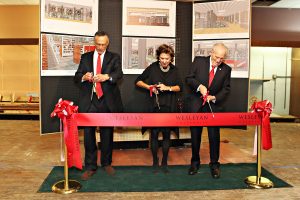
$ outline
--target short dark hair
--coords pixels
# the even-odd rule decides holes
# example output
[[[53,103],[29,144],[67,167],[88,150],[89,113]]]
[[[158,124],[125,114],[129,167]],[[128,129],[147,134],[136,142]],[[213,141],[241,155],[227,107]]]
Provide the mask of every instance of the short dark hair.
[[[173,47],[170,46],[166,44],[163,44],[159,46],[156,51],[157,60],[159,61],[159,58],[162,53],[169,54],[171,57],[171,62],[175,61],[174,60],[174,57],[175,55]]]
[[[107,36],[109,39],[108,33],[104,31],[97,31],[94,36]]]

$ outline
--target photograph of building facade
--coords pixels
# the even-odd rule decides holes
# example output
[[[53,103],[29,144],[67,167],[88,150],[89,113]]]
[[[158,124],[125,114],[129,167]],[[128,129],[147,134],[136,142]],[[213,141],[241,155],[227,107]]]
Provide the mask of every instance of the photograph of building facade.
[[[68,36],[64,35],[46,34],[42,34],[41,39],[42,37],[41,53],[42,51],[42,75],[50,75],[48,71],[51,71],[51,75],[55,75],[55,71],[58,70],[57,75],[62,73],[65,75],[74,75],[74,72],[77,68],[80,61],[81,55],[86,52],[94,50],[94,45],[92,37]]]
[[[74,21],[78,21],[84,23],[92,23],[92,17],[93,13],[92,8],[87,6],[75,4],[71,4],[63,2],[54,1],[50,0],[46,0],[45,3],[45,18],[55,19],[60,20]]]
[[[169,45],[172,46],[175,50],[175,39],[153,38],[145,38],[127,37],[123,37],[122,42],[122,52],[123,64],[122,62],[123,72],[126,74],[138,74],[142,73],[143,70],[153,62],[157,61],[156,56],[156,50],[160,45],[164,43]]]
[[[127,10],[127,25],[138,25],[157,26],[169,26],[169,9],[146,8],[140,8],[128,7]]]

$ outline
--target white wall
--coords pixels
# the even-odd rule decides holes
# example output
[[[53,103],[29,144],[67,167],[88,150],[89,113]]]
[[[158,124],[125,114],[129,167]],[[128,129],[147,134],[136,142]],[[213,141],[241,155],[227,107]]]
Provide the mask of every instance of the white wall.
[[[291,48],[273,47],[251,47],[250,62],[250,92],[249,101],[251,101],[251,98],[255,96],[260,100],[264,100],[266,99],[272,102],[274,108],[273,113],[283,115],[289,115],[290,91],[290,78],[283,78],[291,75]],[[275,75],[279,78],[274,78],[274,75]],[[277,76],[283,76],[280,78]]]

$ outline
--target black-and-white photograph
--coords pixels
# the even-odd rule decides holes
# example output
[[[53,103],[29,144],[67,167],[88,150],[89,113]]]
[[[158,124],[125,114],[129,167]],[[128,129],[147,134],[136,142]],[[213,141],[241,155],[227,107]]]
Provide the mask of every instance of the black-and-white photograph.
[[[75,0],[64,0],[60,1],[50,0],[41,0],[41,31],[44,32],[81,35],[93,35],[97,31],[98,23],[98,0],[87,0],[83,1]]]
[[[51,0],[45,0],[45,18],[50,19],[54,19],[61,20],[78,22],[85,23],[92,23],[92,8],[91,6],[87,6],[72,4],[59,2]]]

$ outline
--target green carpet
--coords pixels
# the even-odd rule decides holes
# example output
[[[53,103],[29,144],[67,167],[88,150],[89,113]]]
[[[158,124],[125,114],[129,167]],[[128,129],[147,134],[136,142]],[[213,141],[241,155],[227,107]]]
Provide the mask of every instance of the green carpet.
[[[80,178],[82,172],[73,168],[69,169],[69,179],[78,180],[82,185],[80,192],[139,192],[174,191],[212,190],[241,189],[246,189],[247,187],[243,180],[249,176],[256,175],[256,163],[241,163],[239,164],[221,164],[221,175],[220,179],[214,179],[211,177],[208,165],[201,165],[201,167],[198,174],[192,176],[187,174],[188,168],[190,166],[169,166],[170,173],[166,174],[160,171],[159,173],[154,174],[151,166],[115,166],[116,171],[116,175],[112,177],[107,175],[103,169],[99,168],[94,176],[89,181],[82,181]],[[51,192],[52,185],[57,182],[64,179],[63,166],[53,167],[51,172],[45,180],[38,191],[39,192]],[[278,178],[266,170],[262,168],[262,176],[268,178],[273,182],[275,187],[290,187],[292,186]]]

